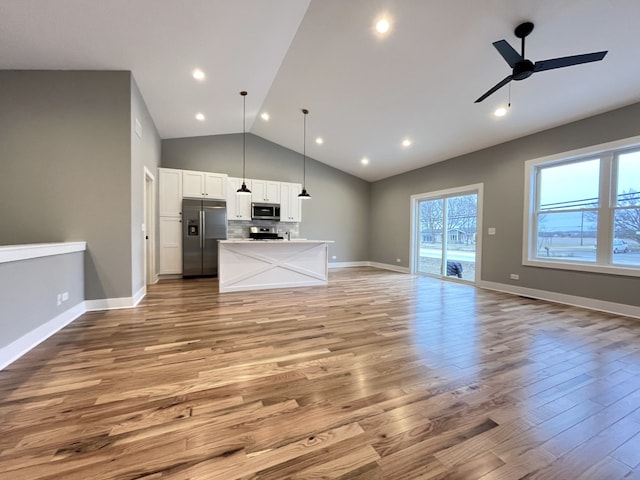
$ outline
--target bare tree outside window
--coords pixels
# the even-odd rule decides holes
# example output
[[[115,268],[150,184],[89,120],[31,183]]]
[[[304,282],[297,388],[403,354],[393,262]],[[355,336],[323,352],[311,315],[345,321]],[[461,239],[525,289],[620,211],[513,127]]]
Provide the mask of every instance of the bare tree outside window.
[[[614,216],[615,233],[618,238],[634,240],[640,243],[640,192],[633,189],[629,189],[617,195],[617,203],[618,207],[639,207],[637,208],[617,208]]]

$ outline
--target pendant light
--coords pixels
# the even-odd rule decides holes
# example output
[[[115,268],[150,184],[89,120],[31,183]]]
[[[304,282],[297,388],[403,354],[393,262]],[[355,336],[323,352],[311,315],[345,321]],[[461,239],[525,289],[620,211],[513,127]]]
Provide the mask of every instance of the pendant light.
[[[307,192],[306,187],[306,117],[309,112],[307,109],[302,109],[303,117],[303,177],[303,185],[302,192],[297,196],[301,199],[310,199],[311,195]]]
[[[251,195],[251,191],[247,188],[246,183],[245,169],[246,161],[246,130],[245,126],[246,116],[246,99],[247,91],[241,91],[240,94],[243,98],[243,180],[241,188],[236,191],[237,194],[244,195]]]

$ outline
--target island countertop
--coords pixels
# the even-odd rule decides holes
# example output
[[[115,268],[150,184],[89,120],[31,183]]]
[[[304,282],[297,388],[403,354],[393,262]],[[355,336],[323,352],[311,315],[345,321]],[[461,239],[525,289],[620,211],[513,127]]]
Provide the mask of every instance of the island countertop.
[[[244,239],[234,239],[220,240],[219,243],[252,243],[250,244],[259,243],[322,243],[334,243],[334,240],[320,240],[298,239],[293,239],[289,240],[283,239],[262,239],[258,240],[252,239]]]
[[[325,285],[328,283],[328,247],[335,241],[299,239],[286,240],[280,239],[263,240],[243,239],[219,240],[219,292],[226,292]]]

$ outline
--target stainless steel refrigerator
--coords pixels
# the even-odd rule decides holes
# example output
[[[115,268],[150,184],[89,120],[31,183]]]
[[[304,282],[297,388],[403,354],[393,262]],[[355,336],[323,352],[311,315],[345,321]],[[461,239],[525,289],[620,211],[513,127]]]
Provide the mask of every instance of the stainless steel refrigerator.
[[[227,238],[227,226],[226,205],[225,201],[205,200],[196,200],[184,199],[182,204],[183,228],[183,277],[210,276],[218,276],[218,241]]]

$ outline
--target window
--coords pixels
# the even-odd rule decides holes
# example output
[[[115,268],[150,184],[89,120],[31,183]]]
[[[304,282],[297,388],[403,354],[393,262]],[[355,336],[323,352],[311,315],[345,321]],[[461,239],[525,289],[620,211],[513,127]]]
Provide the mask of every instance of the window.
[[[526,163],[524,252],[523,263],[529,265],[640,276],[640,138],[532,161]]]

